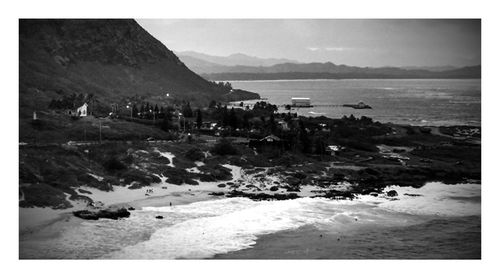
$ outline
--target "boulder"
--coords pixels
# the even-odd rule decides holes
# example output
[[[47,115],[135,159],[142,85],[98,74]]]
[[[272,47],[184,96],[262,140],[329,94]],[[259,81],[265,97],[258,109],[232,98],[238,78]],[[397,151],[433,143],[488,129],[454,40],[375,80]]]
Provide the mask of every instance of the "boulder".
[[[93,211],[89,210],[84,210],[74,211],[73,214],[74,216],[87,220],[97,220],[101,218],[104,218],[116,220],[120,218],[126,218],[130,216],[130,212],[125,208],[121,208],[117,209],[106,209]]]
[[[211,192],[207,195],[218,196],[222,196],[226,193],[222,192]]]
[[[397,191],[393,190],[388,191],[386,194],[388,197],[393,197],[398,196],[398,195]]]
[[[280,188],[277,186],[272,186],[271,188],[270,186],[270,191],[276,191]]]

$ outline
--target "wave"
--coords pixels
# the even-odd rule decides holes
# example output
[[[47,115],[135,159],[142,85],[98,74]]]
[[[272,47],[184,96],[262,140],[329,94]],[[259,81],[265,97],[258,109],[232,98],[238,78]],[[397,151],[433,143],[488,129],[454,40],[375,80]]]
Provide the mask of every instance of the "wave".
[[[480,185],[470,184],[446,185],[439,183],[430,183],[421,188],[413,188],[394,186],[389,187],[384,190],[396,190],[399,194],[397,198],[388,198],[384,196],[363,196],[354,201],[339,201],[320,198],[302,198],[293,200],[256,202],[245,198],[234,198],[200,202],[174,207],[143,208],[144,212],[164,213],[165,217],[171,217],[175,215],[190,215],[191,219],[166,227],[161,228],[152,234],[149,240],[122,249],[104,256],[104,258],[123,259],[163,259],[186,258],[206,258],[219,254],[249,248],[254,245],[258,236],[301,227],[307,225],[322,227],[332,233],[339,233],[354,229],[360,225],[382,225],[389,226],[408,225],[418,220],[418,216],[427,215],[459,216],[464,215],[480,215],[480,204],[477,199],[481,191]]]

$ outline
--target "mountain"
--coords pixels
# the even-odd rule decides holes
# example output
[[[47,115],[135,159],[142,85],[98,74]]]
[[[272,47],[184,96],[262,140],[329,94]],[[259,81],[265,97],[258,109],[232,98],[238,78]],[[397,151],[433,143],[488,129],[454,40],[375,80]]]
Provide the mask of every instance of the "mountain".
[[[20,113],[23,114],[23,107],[45,106],[52,100],[70,94],[94,95],[101,104],[109,106],[113,103],[123,103],[127,97],[137,96],[147,99],[157,99],[169,93],[172,98],[205,104],[212,100],[229,100],[228,92],[192,72],[173,52],[152,36],[133,20],[127,19],[58,20],[46,19],[20,19],[19,24],[19,83]],[[238,92],[241,98],[258,98],[257,94],[246,92]]]
[[[424,70],[438,72],[453,70],[458,69],[458,67],[450,66],[427,66],[429,67],[421,66],[410,66],[406,67],[401,67],[408,70]]]
[[[381,67],[377,68],[369,67],[360,67],[344,65],[337,65],[331,62],[321,63],[301,63],[293,62],[279,63],[268,66],[259,65],[255,66],[241,64],[233,65],[226,61],[222,61],[217,58],[229,58],[223,57],[211,56],[194,52],[181,52],[179,58],[195,72],[210,80],[262,80],[285,79],[321,79],[362,78],[474,78],[481,78],[481,66],[477,66],[458,68],[450,66],[434,67]],[[238,54],[243,56],[250,57],[242,54]]]
[[[220,68],[219,72],[198,73],[210,80],[264,80],[287,79],[342,79],[365,78],[388,78],[401,79],[406,78],[410,79],[421,78],[481,78],[481,65],[440,71],[434,71],[419,69],[408,69],[393,67],[384,67],[378,68],[349,66],[345,65],[337,65],[330,62],[325,63],[307,63],[301,64],[289,63],[279,64],[268,67],[260,67],[238,66]]]
[[[289,63],[299,63],[296,61],[287,59],[265,58],[261,58],[239,53],[226,56],[217,56],[209,55],[192,51],[187,51],[183,52],[177,52],[181,60],[185,61],[186,65],[196,67],[207,65],[202,62],[204,62],[208,62],[217,66],[241,66],[262,67],[271,66],[276,64]]]

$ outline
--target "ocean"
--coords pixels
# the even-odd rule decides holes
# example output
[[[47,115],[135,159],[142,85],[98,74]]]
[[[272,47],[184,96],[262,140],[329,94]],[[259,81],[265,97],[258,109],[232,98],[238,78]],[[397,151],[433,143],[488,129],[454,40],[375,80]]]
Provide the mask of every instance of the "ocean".
[[[400,194],[395,199],[382,196],[363,196],[352,201],[317,198],[303,198],[281,201],[254,201],[244,198],[220,198],[176,206],[146,207],[132,212],[131,218],[116,220],[84,221],[71,216],[32,234],[20,235],[20,258],[69,259],[247,259],[266,258],[297,259],[386,259],[390,258],[407,259],[451,259],[460,258],[481,259],[481,186],[477,184],[465,184],[447,185],[440,183],[429,183],[420,188],[390,186],[386,190],[395,190]],[[156,215],[163,215],[163,219],[155,219]]]
[[[425,126],[443,126],[460,125],[481,126],[481,79],[348,79],[346,80],[289,80],[267,81],[229,81],[233,87],[259,93],[261,97],[276,105],[282,105],[291,104],[291,97],[309,97],[314,108],[293,109],[299,114],[305,116],[318,116],[322,115],[334,118],[352,115],[357,117],[366,116],[382,122],[387,122]],[[369,105],[374,109],[355,109],[338,105],[358,103],[360,100]],[[284,113],[284,108],[279,109]]]

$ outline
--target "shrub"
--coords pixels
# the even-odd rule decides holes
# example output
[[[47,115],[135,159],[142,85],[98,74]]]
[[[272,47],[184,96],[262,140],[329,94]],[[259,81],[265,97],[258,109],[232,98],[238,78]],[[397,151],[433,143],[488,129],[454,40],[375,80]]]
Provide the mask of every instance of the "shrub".
[[[213,154],[220,155],[235,155],[239,154],[238,150],[235,148],[229,140],[222,138],[224,139],[219,140],[212,149],[211,151]]]
[[[128,167],[126,165],[119,160],[116,156],[113,156],[104,162],[103,166],[104,166],[106,170],[113,172],[116,171],[124,170]]]
[[[205,158],[205,156],[203,152],[198,148],[192,148],[185,153],[185,157],[191,160],[192,161],[199,161]]]

